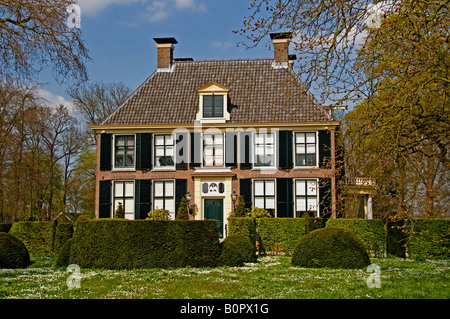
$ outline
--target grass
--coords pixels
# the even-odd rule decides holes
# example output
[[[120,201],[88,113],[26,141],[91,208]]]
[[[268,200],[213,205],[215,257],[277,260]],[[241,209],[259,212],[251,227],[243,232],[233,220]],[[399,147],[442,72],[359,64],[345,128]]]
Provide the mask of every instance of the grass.
[[[406,260],[398,258],[373,258],[371,262],[381,267],[381,288],[368,288],[366,282],[370,274],[364,270],[313,269],[291,267],[289,256],[268,256],[258,259],[257,263],[247,264],[243,267],[191,268],[167,269],[107,270],[103,269],[81,269],[81,287],[69,290],[66,281],[71,274],[64,268],[54,267],[56,257],[33,257],[31,265],[25,269],[0,269],[0,298],[41,299],[90,299],[117,298],[121,299],[136,298],[150,298],[181,299],[185,298],[264,299],[278,298],[289,299],[302,298],[329,299],[334,298],[353,299],[357,298],[396,299],[422,298],[427,299],[450,299],[450,260],[433,261],[429,260],[421,261]]]

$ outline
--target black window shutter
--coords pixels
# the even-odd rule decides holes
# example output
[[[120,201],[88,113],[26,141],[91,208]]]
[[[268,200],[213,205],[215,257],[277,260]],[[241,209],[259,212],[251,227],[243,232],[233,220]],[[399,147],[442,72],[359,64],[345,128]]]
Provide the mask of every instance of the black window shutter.
[[[147,218],[148,214],[151,210],[151,180],[136,180],[135,183],[135,219],[143,219]]]
[[[202,159],[201,158],[201,147],[202,149],[201,133],[191,133],[190,136],[190,154],[190,167],[200,167]]]
[[[107,180],[103,180],[99,181],[99,218],[111,218],[111,193],[112,185],[111,181]]]
[[[152,169],[152,133],[137,133],[136,136],[136,169],[141,170]]]
[[[107,171],[111,170],[112,158],[112,134],[101,134],[100,137],[100,170],[103,171]]]
[[[320,217],[330,218],[331,214],[331,179],[329,178],[320,178],[318,188],[319,186],[319,201]]]
[[[244,196],[244,199],[246,208],[252,208],[252,180],[250,179],[240,179],[240,195]]]
[[[278,134],[278,149],[279,163],[279,167],[283,169],[288,169],[293,168],[293,164],[292,143],[292,132],[290,131],[279,131]]]
[[[277,203],[277,217],[293,217],[293,209],[294,205],[293,198],[293,179],[289,178],[277,178],[276,181]]]
[[[326,168],[331,168],[329,164],[331,163],[331,142],[330,131],[324,130],[319,130],[318,135],[319,139],[318,143],[319,151],[319,167]]]
[[[175,159],[176,163],[175,166],[177,170],[185,170],[187,169],[188,157],[188,133],[176,133],[175,136]]]
[[[177,215],[178,211],[181,201],[182,197],[185,197],[185,195],[187,192],[187,179],[176,179],[175,182],[175,216]]]
[[[243,169],[251,169],[252,167],[252,132],[241,132],[240,135],[240,168]]]
[[[238,133],[236,132],[226,132],[225,135],[225,166],[236,167],[237,167],[237,143]]]

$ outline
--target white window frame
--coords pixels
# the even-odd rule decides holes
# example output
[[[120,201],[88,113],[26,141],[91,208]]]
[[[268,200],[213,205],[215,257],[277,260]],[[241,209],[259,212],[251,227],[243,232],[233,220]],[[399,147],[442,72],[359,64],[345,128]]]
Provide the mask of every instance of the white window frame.
[[[114,171],[135,171],[136,169],[136,134],[113,134],[112,153],[112,166]],[[133,166],[127,167],[116,167],[116,137],[120,137],[118,136],[133,136],[134,140],[133,161]]]
[[[176,209],[175,204],[176,198],[175,189],[176,191],[175,183],[175,179],[155,179],[153,180],[152,181],[152,193],[151,191],[152,205],[151,210],[160,209],[165,209],[163,208],[157,208],[155,205],[155,187],[156,183],[161,182],[172,182],[173,186],[173,191],[172,189],[173,195],[173,212],[170,212],[171,219],[173,220],[175,219]],[[164,193],[165,195],[165,186],[164,188]],[[164,202],[166,200],[164,195]],[[160,198],[159,195],[158,198]]]
[[[297,215],[297,182],[300,181],[304,182],[314,180],[316,183],[316,206],[317,208],[316,213],[316,217],[320,217],[320,207],[319,186],[319,179],[317,178],[295,178],[294,180],[293,178],[294,184],[294,189],[293,193],[294,199],[293,197],[294,203],[294,217],[298,216]],[[300,195],[305,197],[306,198],[311,197],[313,196],[308,196],[306,187],[305,190],[306,191],[305,195]],[[302,217],[301,215],[300,218]]]
[[[293,167],[297,169],[303,169],[318,168],[319,166],[319,148],[318,150],[319,140],[318,131],[293,131],[293,136],[292,140],[293,146],[292,144],[293,154],[293,162],[294,166]],[[296,137],[297,133],[315,133],[315,160],[316,164],[315,165],[301,166],[297,165],[296,156],[297,155],[296,150],[297,152],[296,145]]]
[[[255,182],[258,181],[273,181],[274,185],[274,217],[277,217],[277,183],[275,178],[259,178],[257,179],[252,179],[252,191],[251,189],[252,197],[252,207],[253,207],[258,207],[255,205]],[[264,193],[264,199],[266,196],[265,191]],[[261,208],[261,207],[259,207],[257,208]],[[266,208],[262,207],[264,209]]]
[[[252,149],[252,161],[253,161],[252,165],[253,169],[263,170],[267,169],[271,170],[277,168],[278,160],[277,147],[278,147],[277,143],[278,137],[278,131],[269,131],[265,132],[253,132],[252,135],[252,141],[251,145]],[[273,153],[274,151],[273,158],[273,165],[267,165],[259,166],[257,165],[256,156],[256,135],[258,134],[266,134],[264,135],[271,134],[273,137]]]
[[[135,181],[133,180],[114,180],[113,182],[111,194],[111,199],[112,207],[111,218],[114,218],[115,212],[117,208],[115,204],[116,194],[116,184],[120,183],[124,183],[122,184],[125,185],[125,183],[132,183],[133,185],[133,197],[132,195],[133,201],[133,213],[132,218],[127,218],[126,213],[126,207],[125,202],[122,203],[124,211],[124,217],[127,219],[134,220],[135,218],[135,212],[136,214],[135,207],[136,204],[135,199]],[[123,196],[120,198],[127,198],[125,195],[125,187],[123,190]],[[130,198],[132,197],[127,197]]]
[[[176,145],[175,134],[171,133],[153,133],[152,144],[152,170],[175,170],[176,164]],[[173,161],[174,165],[170,166],[157,166],[155,161],[156,155],[156,137],[159,136],[168,136],[166,135],[171,135],[172,137],[173,145]]]
[[[225,155],[226,149],[225,144],[225,133],[223,132],[204,132],[202,133],[201,134],[201,168],[212,168],[210,169],[219,168],[224,168],[225,166]],[[206,135],[222,135],[222,145],[223,149],[222,153],[222,166],[216,166],[218,165],[210,166],[205,166],[204,163],[204,136]]]

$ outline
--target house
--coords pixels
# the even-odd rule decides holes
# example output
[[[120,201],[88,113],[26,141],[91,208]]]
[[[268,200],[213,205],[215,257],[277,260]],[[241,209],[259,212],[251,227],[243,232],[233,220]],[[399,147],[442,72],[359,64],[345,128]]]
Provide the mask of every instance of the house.
[[[120,201],[124,207],[126,219],[145,219],[151,209],[168,209],[174,219],[182,197],[188,197],[192,220],[217,219],[221,237],[225,235],[227,219],[232,212],[238,195],[243,195],[247,206],[267,209],[274,217],[300,217],[306,212],[315,216],[336,216],[335,135],[339,122],[310,94],[294,72],[288,51],[291,33],[271,33],[275,58],[261,59],[196,61],[190,58],[177,59],[173,57],[175,37],[155,38],[157,50],[157,70],[110,116],[102,124],[91,126],[97,135],[96,217],[111,218]]]

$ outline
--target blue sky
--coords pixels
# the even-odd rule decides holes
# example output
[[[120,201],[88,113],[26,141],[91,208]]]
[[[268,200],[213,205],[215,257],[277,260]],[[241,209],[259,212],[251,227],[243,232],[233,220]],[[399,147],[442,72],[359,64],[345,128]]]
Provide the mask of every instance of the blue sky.
[[[258,58],[270,58],[274,55],[270,48],[270,39],[253,49],[248,50],[241,46],[236,48],[236,43],[244,39],[231,31],[240,29],[245,16],[248,15],[249,0],[92,0],[79,0],[81,11],[81,28],[92,59],[87,65],[90,81],[107,83],[122,82],[134,91],[149,76],[156,70],[156,45],[152,38],[157,37],[174,36],[178,41],[174,53],[174,57],[191,57],[195,60]],[[40,77],[41,85],[41,95],[52,104],[67,102],[67,85],[57,85],[48,71],[44,71]]]

